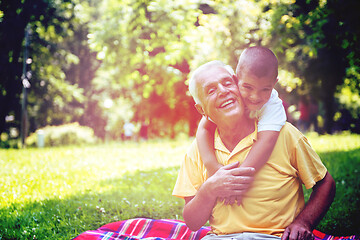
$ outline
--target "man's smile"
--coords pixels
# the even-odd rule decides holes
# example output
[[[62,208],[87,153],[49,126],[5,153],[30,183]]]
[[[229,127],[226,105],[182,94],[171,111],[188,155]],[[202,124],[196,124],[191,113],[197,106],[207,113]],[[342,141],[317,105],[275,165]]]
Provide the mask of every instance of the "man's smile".
[[[219,108],[224,108],[232,106],[235,102],[235,99],[232,98],[227,100],[226,101],[221,104],[220,104]]]

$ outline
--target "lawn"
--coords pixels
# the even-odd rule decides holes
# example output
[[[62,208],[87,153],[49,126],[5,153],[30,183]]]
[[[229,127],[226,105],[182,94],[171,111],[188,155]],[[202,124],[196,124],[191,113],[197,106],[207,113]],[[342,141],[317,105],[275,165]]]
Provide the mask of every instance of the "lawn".
[[[0,239],[71,239],[86,230],[95,229],[104,224],[115,221],[137,217],[162,218],[170,218],[181,219],[183,200],[170,196],[176,179],[180,163],[191,140],[168,141],[159,140],[139,143],[130,142],[105,144],[95,146],[46,148],[40,149],[0,150]],[[337,185],[337,192],[335,200],[328,213],[317,228],[327,233],[337,235],[347,235],[359,233],[360,225],[360,135],[341,134],[343,135],[324,136],[308,135],[309,140],[321,157],[336,181]],[[310,192],[306,192],[307,198]]]

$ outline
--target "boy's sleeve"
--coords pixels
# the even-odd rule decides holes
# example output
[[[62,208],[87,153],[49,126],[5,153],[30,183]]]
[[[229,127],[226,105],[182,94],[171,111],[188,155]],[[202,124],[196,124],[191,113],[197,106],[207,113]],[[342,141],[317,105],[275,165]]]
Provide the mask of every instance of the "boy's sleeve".
[[[273,89],[270,97],[267,103],[265,103],[261,110],[260,116],[259,117],[258,128],[258,132],[263,131],[280,131],[281,129],[284,125],[286,121],[287,120],[285,110],[282,101],[278,96],[277,90]]]

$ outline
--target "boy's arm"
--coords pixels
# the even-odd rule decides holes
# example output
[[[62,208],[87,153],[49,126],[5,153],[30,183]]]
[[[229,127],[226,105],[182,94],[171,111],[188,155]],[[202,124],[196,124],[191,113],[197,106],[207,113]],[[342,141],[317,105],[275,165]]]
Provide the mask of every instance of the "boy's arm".
[[[268,160],[273,150],[278,138],[281,128],[285,125],[286,119],[286,115],[284,107],[282,101],[278,96],[277,90],[273,89],[270,97],[268,101],[264,106],[258,123],[258,136],[257,140],[253,145],[247,156],[244,161],[241,165],[243,167],[251,167],[255,168],[255,172],[259,171]],[[241,203],[241,196],[237,196],[236,199],[239,206]]]
[[[267,162],[273,150],[279,135],[279,131],[262,131],[258,133],[258,139],[253,145],[250,151],[244,161],[241,165],[243,167],[254,167],[256,172]]]
[[[253,145],[244,161],[241,165],[241,167],[251,167],[255,169],[255,173],[267,162],[273,150],[279,135],[279,131],[262,131],[258,133],[258,139]],[[230,198],[226,198],[224,204],[232,204],[236,201],[239,206],[242,201],[242,196],[233,196]]]
[[[211,176],[222,166],[217,160],[215,155],[214,146],[214,137],[216,126],[214,123],[208,120],[204,117],[200,120],[200,122],[197,130],[196,137],[197,143],[201,158],[209,174],[209,176]]]
[[[241,166],[247,167],[246,166],[254,167],[257,172],[268,160],[273,150],[278,138],[281,128],[285,125],[286,119],[286,115],[282,100],[278,96],[277,90],[273,89],[270,97],[267,103],[263,106],[261,115],[260,116],[258,124],[258,137],[252,148]]]

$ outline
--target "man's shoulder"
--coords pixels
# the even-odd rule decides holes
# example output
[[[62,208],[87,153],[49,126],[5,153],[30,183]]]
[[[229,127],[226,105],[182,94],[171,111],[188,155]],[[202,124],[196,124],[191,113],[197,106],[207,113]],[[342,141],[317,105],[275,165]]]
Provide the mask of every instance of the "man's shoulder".
[[[285,143],[287,143],[291,140],[296,141],[304,137],[304,136],[295,126],[288,122],[287,121],[280,131],[280,133],[279,137],[285,138]]]
[[[191,143],[186,152],[187,157],[192,159],[194,160],[200,157],[200,156],[199,152],[196,138],[194,138],[194,139]]]
[[[280,130],[285,132],[292,133],[302,135],[303,135],[294,125],[289,122],[286,122],[282,129]]]

